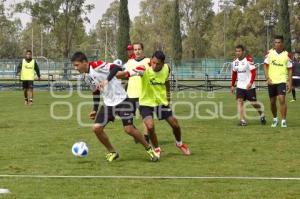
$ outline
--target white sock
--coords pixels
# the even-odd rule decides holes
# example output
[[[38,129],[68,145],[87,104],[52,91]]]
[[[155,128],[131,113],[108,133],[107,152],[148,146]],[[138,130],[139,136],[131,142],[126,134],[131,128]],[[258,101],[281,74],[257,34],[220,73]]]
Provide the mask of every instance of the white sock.
[[[261,118],[265,116],[263,112],[260,116]]]
[[[274,120],[272,121],[276,121],[277,123],[278,119],[277,117],[272,119]]]
[[[179,146],[183,145],[182,144],[182,141],[178,141],[180,142],[176,141],[176,145]]]
[[[282,119],[282,123],[286,123],[286,119]]]

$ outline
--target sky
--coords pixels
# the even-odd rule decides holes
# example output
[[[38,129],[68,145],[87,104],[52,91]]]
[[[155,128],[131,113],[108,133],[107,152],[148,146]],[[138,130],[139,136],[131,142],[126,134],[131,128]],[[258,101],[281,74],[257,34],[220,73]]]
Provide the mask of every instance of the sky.
[[[89,30],[94,27],[98,21],[105,12],[109,7],[110,3],[114,1],[115,0],[87,0],[87,4],[93,3],[96,6],[88,16],[90,20],[90,24],[84,24],[86,25],[86,29]],[[128,5],[129,13],[131,20],[133,20],[135,16],[139,15],[139,5],[142,0],[128,0]],[[25,27],[26,23],[31,21],[31,17],[29,15],[25,14],[18,14],[14,17],[20,18],[22,22],[23,27]],[[5,3],[6,7],[7,6],[22,2],[24,0],[7,0]],[[218,0],[214,0],[215,4],[214,7],[215,12],[217,8],[217,4]]]

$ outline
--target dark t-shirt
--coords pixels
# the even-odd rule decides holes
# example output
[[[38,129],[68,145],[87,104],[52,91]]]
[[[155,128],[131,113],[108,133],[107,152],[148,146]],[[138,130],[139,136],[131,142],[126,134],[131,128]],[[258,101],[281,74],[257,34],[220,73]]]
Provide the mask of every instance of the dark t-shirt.
[[[300,61],[293,61],[293,76],[299,76],[300,78]]]

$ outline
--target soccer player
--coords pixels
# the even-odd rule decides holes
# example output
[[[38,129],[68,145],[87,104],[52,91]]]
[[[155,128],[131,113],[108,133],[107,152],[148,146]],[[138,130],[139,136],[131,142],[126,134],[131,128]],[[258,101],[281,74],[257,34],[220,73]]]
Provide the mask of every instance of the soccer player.
[[[140,66],[149,67],[150,59],[145,57],[144,52],[144,45],[141,43],[135,43],[131,46],[133,46],[134,58],[128,60],[126,64],[124,66],[124,71],[118,72],[117,77],[120,78],[128,78],[127,92],[129,101],[133,104],[134,112],[135,114],[139,104],[139,98],[141,94],[141,77],[136,73],[135,72],[132,76],[128,76],[129,71],[131,71],[137,67]],[[147,129],[145,127],[144,132],[145,130],[144,136],[147,142],[149,142],[149,138],[147,133]]]
[[[141,77],[142,83],[142,91],[139,99],[140,111],[142,117],[148,133],[150,137],[151,142],[155,149],[159,149],[159,150],[155,150],[160,156],[160,148],[159,147],[154,125],[153,113],[155,112],[159,120],[165,120],[171,127],[173,131],[175,138],[175,143],[177,147],[181,150],[184,155],[190,155],[190,151],[187,145],[182,142],[181,133],[181,129],[179,124],[177,120],[174,116],[170,107],[169,104],[170,99],[168,94],[170,89],[168,78],[169,77],[170,69],[168,65],[164,63],[165,59],[165,54],[161,51],[156,51],[153,55],[150,63],[150,67],[139,66],[134,69]]]
[[[296,52],[294,56],[294,59],[292,64],[293,66],[292,83],[292,91],[293,99],[289,102],[293,102],[296,101],[296,92],[295,88],[298,87],[300,87],[300,52]]]
[[[76,52],[72,57],[71,61],[75,69],[81,73],[85,74],[85,81],[90,85],[92,92],[93,90],[94,109],[89,115],[91,119],[95,119],[95,123],[93,126],[93,130],[99,140],[106,148],[108,152],[106,156],[107,161],[111,162],[119,157],[119,155],[111,143],[108,137],[104,131],[105,127],[110,121],[114,121],[116,115],[118,115],[122,120],[125,132],[137,140],[144,146],[152,161],[158,161],[158,156],[151,147],[144,139],[140,132],[133,126],[133,114],[130,105],[132,104],[127,101],[127,95],[119,80],[115,78],[116,73],[121,70],[122,66],[117,65],[104,62],[100,60],[96,62],[88,62],[86,55],[81,52]],[[104,104],[98,111],[99,97],[99,92],[101,91],[104,100]]]
[[[20,80],[21,78],[24,94],[25,105],[27,105],[31,106],[33,103],[33,84],[35,77],[35,71],[38,77],[38,80],[40,80],[40,71],[37,62],[33,59],[32,58],[32,51],[27,49],[25,58],[22,61],[18,66],[16,74],[17,75],[21,74]]]
[[[233,95],[235,91],[235,84],[237,79],[236,96],[240,121],[239,126],[246,126],[247,124],[245,116],[244,107],[244,101],[246,100],[250,101],[252,106],[257,110],[260,116],[260,121],[262,125],[265,125],[266,123],[265,115],[264,114],[259,103],[257,103],[257,99],[256,94],[255,85],[254,83],[256,75],[256,69],[254,65],[253,58],[250,56],[245,56],[245,49],[243,45],[237,45],[235,49],[236,58],[232,64],[232,85],[231,90]]]
[[[265,77],[267,81],[270,100],[271,109],[273,117],[273,119],[271,127],[275,127],[278,125],[277,110],[276,102],[278,97],[280,106],[280,111],[282,119],[281,123],[281,127],[287,127],[286,117],[287,113],[287,107],[285,98],[286,92],[290,93],[292,86],[292,65],[291,56],[288,52],[284,50],[284,43],[283,45],[284,40],[283,36],[278,35],[274,37],[274,49],[269,50],[268,54],[266,55],[264,63],[264,67]]]

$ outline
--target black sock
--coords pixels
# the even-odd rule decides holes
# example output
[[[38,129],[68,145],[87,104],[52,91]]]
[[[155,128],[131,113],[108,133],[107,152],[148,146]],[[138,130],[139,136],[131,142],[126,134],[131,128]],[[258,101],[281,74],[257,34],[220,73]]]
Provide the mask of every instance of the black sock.
[[[150,143],[150,139],[148,134],[144,134],[144,139],[145,139],[147,143]]]
[[[292,91],[293,99],[296,100],[296,93],[295,89],[292,89]]]

